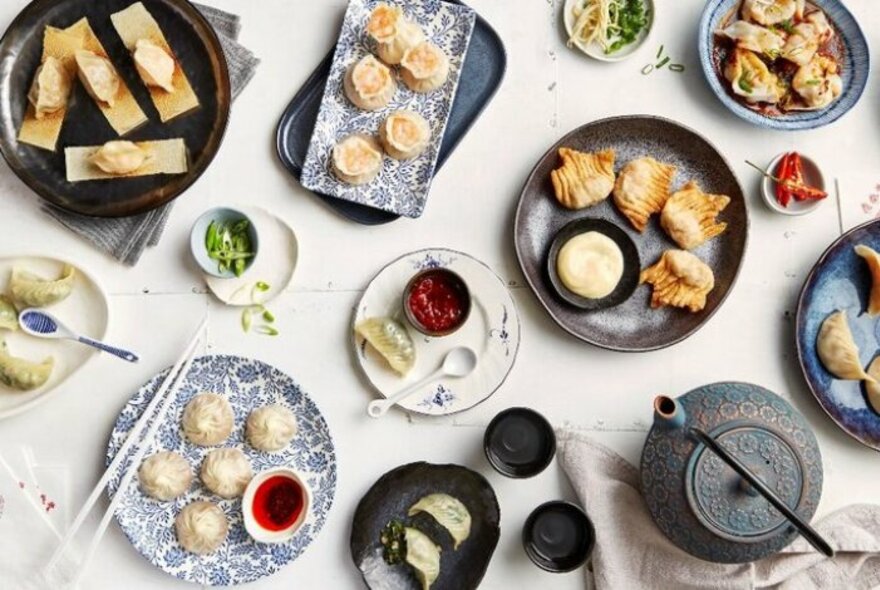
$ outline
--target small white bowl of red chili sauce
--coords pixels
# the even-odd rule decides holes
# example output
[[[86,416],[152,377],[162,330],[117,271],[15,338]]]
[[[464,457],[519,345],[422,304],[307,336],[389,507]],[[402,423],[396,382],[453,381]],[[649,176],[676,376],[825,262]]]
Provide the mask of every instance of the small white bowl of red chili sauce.
[[[312,497],[309,488],[296,472],[287,468],[276,468],[261,473],[254,477],[247,487],[243,496],[243,510],[245,529],[255,541],[265,543],[282,543],[291,539],[304,523],[311,508]]]
[[[772,160],[764,174],[761,186],[762,195],[768,207],[772,210],[785,215],[796,216],[808,214],[818,208],[827,197],[823,175],[815,160],[794,151],[781,154]]]
[[[471,294],[464,280],[456,273],[444,268],[432,268],[421,271],[410,280],[403,292],[403,305],[406,318],[415,329],[425,335],[433,337],[440,337],[452,334],[464,325],[468,318],[472,307]]]

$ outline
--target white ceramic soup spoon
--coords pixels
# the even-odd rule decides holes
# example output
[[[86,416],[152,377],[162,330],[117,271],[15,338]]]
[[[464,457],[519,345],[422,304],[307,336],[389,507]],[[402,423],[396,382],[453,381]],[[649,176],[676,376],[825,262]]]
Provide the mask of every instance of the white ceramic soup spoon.
[[[36,309],[26,309],[19,314],[19,325],[25,333],[35,337],[53,339],[67,339],[76,341],[106,352],[133,363],[138,362],[140,357],[131,352],[111,346],[75,333],[54,316],[42,310]]]
[[[449,351],[445,357],[441,367],[423,379],[388,398],[381,400],[374,400],[367,406],[367,413],[374,418],[379,418],[385,415],[391,407],[420,390],[426,385],[443,377],[464,377],[471,373],[477,365],[477,354],[471,349],[467,347],[457,347]]]

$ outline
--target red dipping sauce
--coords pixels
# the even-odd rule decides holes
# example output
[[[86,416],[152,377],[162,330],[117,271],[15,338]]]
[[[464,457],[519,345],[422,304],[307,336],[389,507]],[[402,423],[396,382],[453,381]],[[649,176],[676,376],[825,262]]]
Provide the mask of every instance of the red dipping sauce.
[[[294,525],[302,513],[305,505],[305,493],[299,483],[288,477],[280,475],[270,477],[260,484],[255,493],[253,503],[253,512],[256,522],[265,529],[271,531],[282,531]]]
[[[430,335],[441,335],[450,333],[460,327],[466,321],[470,308],[470,296],[467,288],[462,279],[450,271],[439,269],[428,271],[416,276],[408,287],[405,303],[409,318],[416,326]]]

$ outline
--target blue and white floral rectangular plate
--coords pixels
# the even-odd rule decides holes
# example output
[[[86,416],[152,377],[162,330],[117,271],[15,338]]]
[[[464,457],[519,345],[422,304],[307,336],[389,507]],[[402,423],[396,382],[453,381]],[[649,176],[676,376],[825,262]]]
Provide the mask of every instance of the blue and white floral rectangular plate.
[[[365,112],[352,105],[344,95],[343,82],[346,69],[370,52],[365,26],[370,14],[380,0],[351,0],[344,20],[330,74],[302,173],[301,182],[306,189],[416,219],[423,213],[455,95],[476,19],[476,13],[469,7],[437,0],[411,0],[407,2],[385,2],[401,5],[407,17],[419,24],[430,40],[445,51],[450,61],[449,79],[441,89],[429,94],[416,94],[401,83],[389,106],[374,112]],[[380,175],[368,185],[354,186],[339,181],[331,171],[330,161],[333,147],[342,138],[357,132],[375,136],[381,123],[391,111],[407,109],[419,112],[429,121],[432,133],[431,143],[419,157],[404,162],[386,158]]]

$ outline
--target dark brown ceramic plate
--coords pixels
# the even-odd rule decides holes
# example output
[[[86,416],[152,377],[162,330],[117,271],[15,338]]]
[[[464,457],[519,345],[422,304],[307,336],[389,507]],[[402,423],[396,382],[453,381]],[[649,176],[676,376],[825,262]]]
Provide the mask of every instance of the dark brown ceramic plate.
[[[698,330],[719,308],[735,283],[746,248],[749,221],[743,192],[732,169],[714,146],[696,132],[670,120],[648,116],[626,116],[600,120],[581,127],[565,136],[544,155],[527,180],[517,209],[514,231],[517,256],[528,283],[552,318],[565,330],[579,339],[607,349],[631,352],[656,350],[680,342]],[[616,151],[616,172],[629,160],[648,155],[679,167],[672,187],[675,191],[689,180],[696,180],[706,192],[725,194],[731,197],[731,203],[718,219],[728,223],[727,232],[692,251],[711,267],[715,275],[715,287],[708,297],[706,308],[697,314],[674,308],[650,309],[650,286],[640,286],[630,298],[616,307],[593,311],[580,310],[559,299],[546,271],[549,250],[554,237],[561,228],[573,220],[586,216],[609,220],[625,230],[635,243],[643,266],[654,265],[664,250],[678,248],[665,234],[655,215],[643,235],[636,232],[614,205],[611,198],[589,209],[573,211],[562,208],[555,199],[549,173],[559,165],[557,151],[564,146],[587,152],[610,148]]]
[[[170,202],[196,181],[216,155],[226,128],[231,98],[227,65],[218,39],[211,26],[194,6],[184,0],[143,0],[147,9],[158,22],[188,77],[201,103],[200,109],[163,124],[122,42],[110,21],[110,15],[131,5],[135,0],[34,0],[16,17],[0,40],[0,151],[14,172],[42,198],[67,210],[91,216],[118,217],[142,213]],[[68,111],[55,153],[19,143],[16,138],[27,104],[27,94],[42,53],[42,32],[47,25],[65,28],[85,16],[122,77],[149,119],[148,123],[123,137],[131,141],[183,138],[189,151],[190,169],[186,174],[68,183],[66,177],[63,150],[69,146],[99,145],[118,137],[80,83],[75,84]]]

